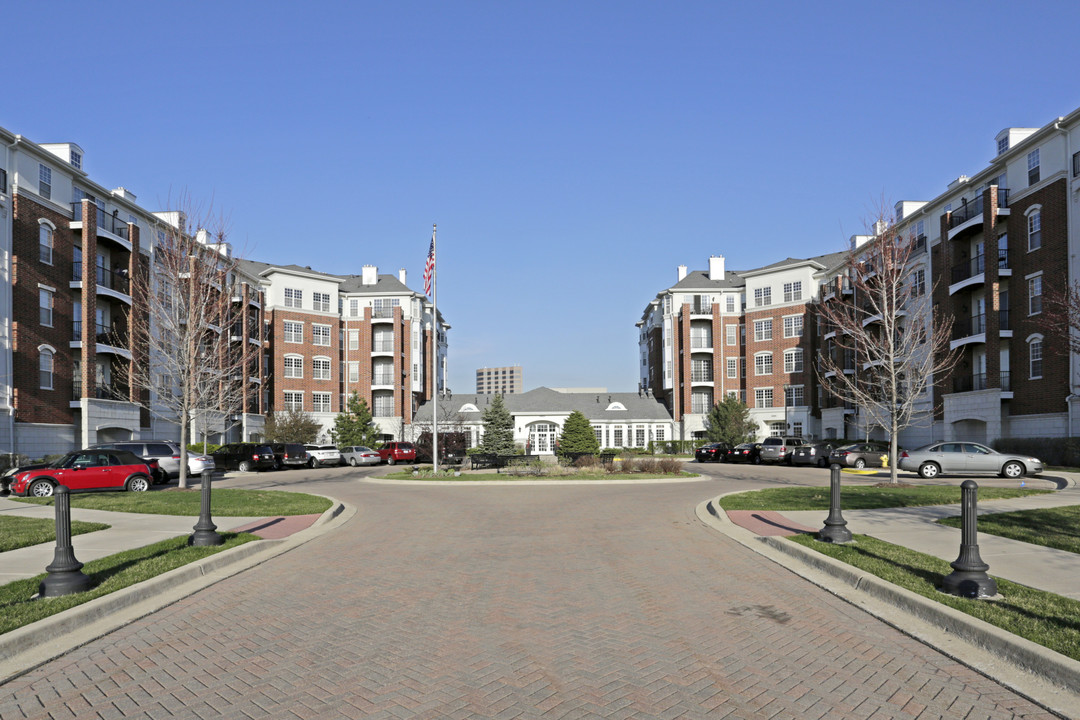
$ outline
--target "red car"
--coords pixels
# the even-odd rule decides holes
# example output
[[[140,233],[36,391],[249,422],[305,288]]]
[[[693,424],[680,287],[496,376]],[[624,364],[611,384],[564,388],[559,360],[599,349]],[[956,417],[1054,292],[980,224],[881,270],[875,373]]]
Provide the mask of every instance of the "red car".
[[[96,489],[119,490],[123,489],[140,492],[148,490],[152,482],[152,472],[146,461],[127,451],[98,449],[72,452],[45,467],[16,472],[10,479],[12,493],[23,496],[44,497],[52,496],[57,486],[63,484],[73,491]]]
[[[414,462],[416,459],[416,448],[411,442],[389,442],[379,449],[378,452],[382,461],[388,464],[393,465],[399,462]]]

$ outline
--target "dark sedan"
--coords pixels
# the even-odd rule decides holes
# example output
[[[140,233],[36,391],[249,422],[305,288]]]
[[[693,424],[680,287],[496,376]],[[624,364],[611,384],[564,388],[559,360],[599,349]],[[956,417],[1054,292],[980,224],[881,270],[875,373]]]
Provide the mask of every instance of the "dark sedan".
[[[794,449],[791,458],[792,465],[815,465],[818,467],[828,467],[830,463],[830,456],[835,446],[830,443],[817,443],[798,446]]]
[[[762,463],[760,454],[761,450],[761,443],[743,443],[728,451],[725,462],[758,464]]]
[[[873,441],[868,441],[846,445],[833,450],[830,456],[830,463],[860,469],[870,467],[875,468],[888,467],[889,444]]]
[[[726,458],[727,453],[731,450],[730,444],[723,442],[712,442],[696,449],[695,453],[695,457],[698,463],[713,462],[723,462]]]

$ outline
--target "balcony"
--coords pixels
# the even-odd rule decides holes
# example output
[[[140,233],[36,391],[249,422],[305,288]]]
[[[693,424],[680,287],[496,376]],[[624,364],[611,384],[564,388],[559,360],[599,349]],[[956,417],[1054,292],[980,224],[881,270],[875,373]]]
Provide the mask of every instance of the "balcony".
[[[988,375],[985,373],[977,373],[972,375],[955,378],[953,382],[953,393],[980,391],[990,389],[988,386]],[[1009,371],[1001,371],[999,374],[999,389],[1004,393],[1008,393],[1011,398],[1011,379]]]
[[[96,344],[122,349],[127,347],[127,334],[121,326],[114,326],[99,324],[95,324],[95,335],[94,339]],[[73,321],[72,326],[72,342],[82,342],[82,321]]]
[[[695,298],[693,302],[689,303],[690,313],[692,315],[712,315],[712,305],[711,301],[703,301],[699,298]]]
[[[707,337],[691,337],[690,344],[692,350],[711,350],[713,346],[711,338]]]
[[[107,238],[112,238],[119,241],[119,244],[130,252],[132,248],[130,240],[128,224],[126,220],[122,220],[117,214],[110,215],[98,206],[96,215],[98,235]],[[72,202],[72,218],[71,229],[82,229],[82,202]]]
[[[129,396],[127,387],[119,383],[106,384],[98,383],[89,391],[88,398],[102,400],[110,400],[127,401]],[[80,400],[84,398],[81,379],[76,378],[73,382],[72,391],[72,396],[73,400]]]
[[[964,201],[958,209],[952,211],[949,221],[949,227],[950,231],[957,228],[975,218],[981,218],[983,213],[983,195],[979,196],[970,201]]]
[[[390,353],[394,352],[394,344],[393,340],[383,341],[385,340],[377,340],[373,343],[372,352],[380,352],[384,353],[388,352]]]
[[[113,271],[100,265],[95,267],[95,282],[99,293],[115,297],[131,304],[130,289],[130,282],[126,271]],[[75,261],[72,265],[72,282],[81,284],[83,265],[82,261]]]
[[[912,241],[912,253],[920,253],[926,251],[927,243],[927,238],[925,234],[920,234]]]
[[[392,386],[395,382],[395,377],[393,371],[376,371],[373,373],[372,382],[373,385],[381,385]]]
[[[710,383],[715,379],[711,370],[705,371],[700,370],[691,372],[691,383]]]
[[[956,320],[953,330],[953,340],[986,334],[986,318],[985,314],[980,314],[969,318]]]
[[[376,307],[372,309],[372,320],[393,320],[395,307]]]
[[[968,279],[985,273],[985,254],[980,254],[968,260],[953,266],[952,271],[952,283],[956,284]]]

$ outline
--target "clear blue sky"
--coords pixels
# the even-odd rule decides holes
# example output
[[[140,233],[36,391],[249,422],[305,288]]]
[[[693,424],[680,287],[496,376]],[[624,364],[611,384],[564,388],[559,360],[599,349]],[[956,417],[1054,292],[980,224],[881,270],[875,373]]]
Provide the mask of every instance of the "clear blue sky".
[[[1079,2],[574,2],[183,2],[19,3],[4,9],[6,70],[0,94],[0,125],[38,142],[78,142],[90,176],[107,187],[126,186],[151,210],[184,190],[228,212],[234,244],[253,260],[306,265],[327,272],[358,273],[365,263],[390,273],[406,267],[412,288],[422,291],[422,269],[433,223],[439,223],[439,305],[451,325],[450,388],[472,393],[476,367],[522,364],[526,386],[604,386],[614,391],[637,387],[637,321],[650,298],[675,282],[678,264],[704,270],[711,254],[723,254],[731,270],[835,251],[863,228],[877,201],[932,199],[956,176],[981,170],[995,153],[994,135],[1005,126],[1040,126],[1080,106]]]

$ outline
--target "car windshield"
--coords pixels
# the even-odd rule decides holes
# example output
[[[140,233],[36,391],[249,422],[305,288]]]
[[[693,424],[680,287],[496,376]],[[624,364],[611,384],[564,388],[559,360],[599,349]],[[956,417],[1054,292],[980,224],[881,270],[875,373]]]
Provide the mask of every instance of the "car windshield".
[[[52,468],[61,468],[66,466],[77,453],[70,453],[63,456],[49,463],[47,467]]]

